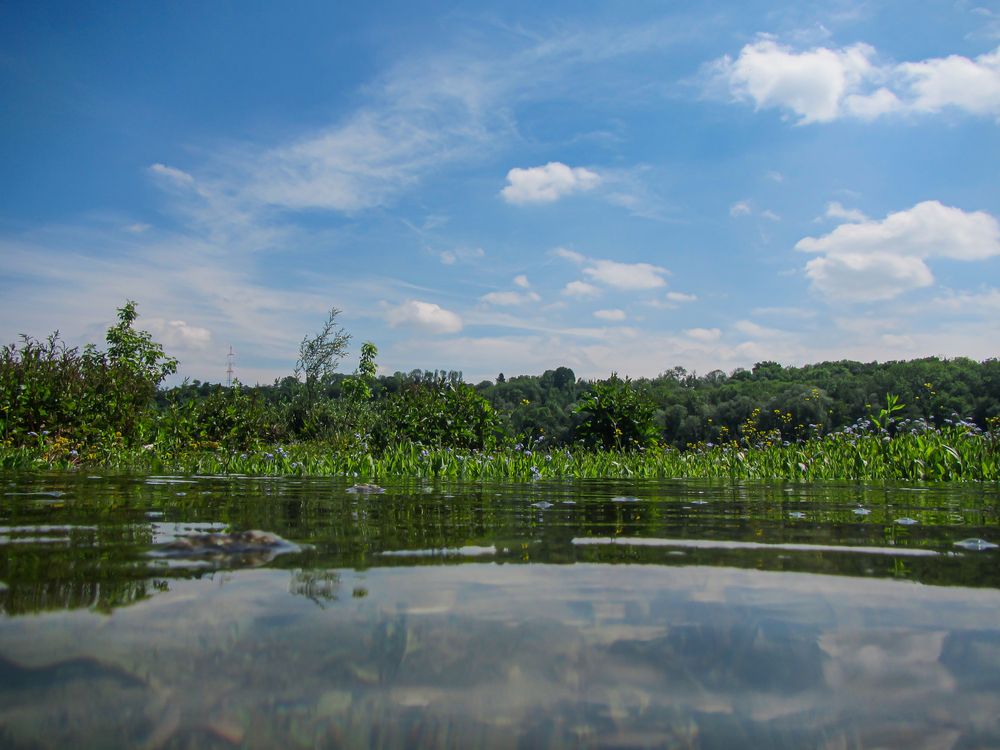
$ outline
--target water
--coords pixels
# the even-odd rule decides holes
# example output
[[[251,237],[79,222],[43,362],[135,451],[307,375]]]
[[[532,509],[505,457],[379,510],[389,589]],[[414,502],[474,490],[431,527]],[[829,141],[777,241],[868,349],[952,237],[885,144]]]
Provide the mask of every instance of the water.
[[[582,481],[487,484],[380,483],[386,492],[349,492],[352,481],[201,477],[93,477],[66,475],[0,476],[0,747],[421,747],[968,748],[1000,745],[1000,550],[999,487],[989,486]],[[174,540],[257,528],[281,538],[275,548],[189,554]]]

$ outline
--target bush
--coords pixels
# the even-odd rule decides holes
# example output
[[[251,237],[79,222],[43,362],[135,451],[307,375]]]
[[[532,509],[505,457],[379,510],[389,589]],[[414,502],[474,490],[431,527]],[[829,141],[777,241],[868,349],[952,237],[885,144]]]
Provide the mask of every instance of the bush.
[[[583,419],[575,427],[575,438],[590,447],[622,451],[655,446],[657,442],[657,430],[654,422],[655,406],[648,398],[634,389],[628,379],[622,380],[614,373],[608,380],[595,382],[579,401],[574,411]]]

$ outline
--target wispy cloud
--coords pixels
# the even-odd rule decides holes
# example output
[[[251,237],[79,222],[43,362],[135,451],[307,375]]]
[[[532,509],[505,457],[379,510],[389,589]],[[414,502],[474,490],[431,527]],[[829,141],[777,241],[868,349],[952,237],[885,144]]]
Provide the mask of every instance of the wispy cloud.
[[[480,299],[483,303],[499,306],[519,306],[540,301],[541,297],[536,292],[500,291],[486,293]]]
[[[627,316],[623,310],[617,309],[603,309],[594,311],[593,316],[601,320],[612,322],[620,322],[625,320]]]

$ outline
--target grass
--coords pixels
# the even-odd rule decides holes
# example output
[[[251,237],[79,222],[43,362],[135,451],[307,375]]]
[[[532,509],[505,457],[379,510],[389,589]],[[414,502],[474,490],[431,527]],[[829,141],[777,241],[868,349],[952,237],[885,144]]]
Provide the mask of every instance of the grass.
[[[238,452],[200,446],[178,453],[159,450],[155,444],[139,449],[122,448],[81,457],[44,442],[32,447],[0,448],[0,468],[19,470],[69,469],[82,466],[106,470],[150,473],[345,476],[367,481],[391,477],[436,478],[479,480],[562,478],[698,478],[816,480],[1000,481],[1000,427],[994,420],[989,431],[960,420],[935,427],[921,420],[891,424],[892,433],[866,421],[842,430],[792,443],[764,437],[755,443],[698,444],[681,451],[670,448],[655,448],[625,453],[576,447],[512,446],[486,452],[453,450],[406,442],[394,445],[375,456],[361,443],[338,451],[321,442],[305,442]]]

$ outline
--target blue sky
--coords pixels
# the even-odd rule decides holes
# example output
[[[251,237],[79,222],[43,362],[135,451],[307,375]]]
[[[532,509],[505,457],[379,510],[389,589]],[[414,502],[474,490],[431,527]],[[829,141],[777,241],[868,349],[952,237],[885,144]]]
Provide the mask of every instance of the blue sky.
[[[995,358],[1000,334],[1000,8],[997,2],[822,2],[443,3],[213,2],[6,2],[0,7],[0,335],[5,342],[58,329],[69,343],[99,342],[125,298],[138,301],[141,324],[182,361],[178,377],[223,381],[230,345],[241,380],[267,383],[292,371],[301,337],[318,329],[333,305],[354,342],[341,370],[353,370],[363,340],[377,344],[380,370],[455,369],[471,381],[570,366],[582,377],[653,376],[678,365],[701,373],[773,360],[792,365],[831,359],[888,360],[928,356]]]

